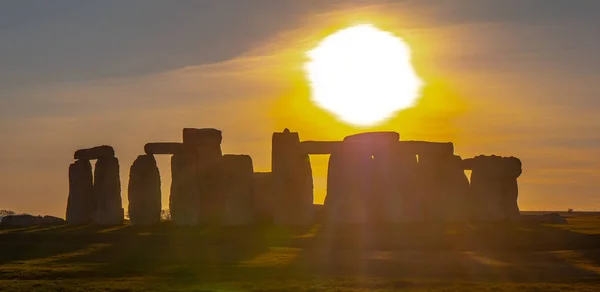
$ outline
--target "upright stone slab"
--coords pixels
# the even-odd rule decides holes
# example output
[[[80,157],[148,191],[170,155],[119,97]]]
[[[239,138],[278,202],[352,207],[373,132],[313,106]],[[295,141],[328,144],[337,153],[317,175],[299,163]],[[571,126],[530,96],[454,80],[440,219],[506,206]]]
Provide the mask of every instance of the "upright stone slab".
[[[172,181],[170,199],[170,209],[172,222],[176,225],[181,226],[194,226],[199,224],[199,199],[198,184],[196,178],[196,171],[195,162],[197,158],[195,151],[192,149],[173,155],[171,161]]]
[[[422,219],[421,208],[421,199],[417,191],[417,184],[415,183],[418,166],[416,155],[413,153],[404,151],[403,149],[398,149],[390,159],[391,164],[395,168],[390,170],[391,177],[388,183],[392,185],[385,200],[385,222],[410,222],[419,221]],[[378,160],[376,155],[374,160]]]
[[[518,187],[517,178],[521,175],[522,171],[522,163],[518,158],[514,157],[506,157],[502,159],[504,163],[503,182],[503,188],[504,198],[503,202],[505,215],[508,220],[514,221],[519,220],[520,216],[520,212],[517,200],[518,200]]]
[[[91,163],[87,160],[78,160],[69,166],[69,193],[66,214],[66,220],[68,224],[77,225],[84,225],[92,223],[93,207],[93,180]]]
[[[446,207],[441,203],[445,200],[446,191],[443,185],[445,164],[448,160],[448,156],[440,153],[427,153],[418,156],[418,171],[417,169],[418,192],[421,199],[422,212],[423,220],[428,221],[441,221],[445,219]]]
[[[503,158],[499,156],[485,156],[481,155],[474,158],[472,163],[471,184],[470,191],[472,196],[476,203],[475,211],[476,209],[475,220],[484,221],[504,221],[506,218],[505,209],[504,182],[502,177],[504,171]]]
[[[275,192],[274,220],[276,225],[308,225],[312,223],[313,219],[313,189],[312,170],[308,154],[299,152],[299,133],[291,132],[286,128],[283,133],[274,133],[272,140],[272,170]]]
[[[373,160],[371,154],[357,144],[344,144],[341,151],[342,163],[342,178],[344,193],[343,198],[339,198],[333,208],[333,223],[346,224],[362,224],[367,222],[370,216],[369,212],[372,206],[368,202],[371,198],[373,187],[373,181],[372,177],[373,171]]]
[[[253,176],[254,178],[254,185],[253,204],[255,208],[255,212],[256,220],[261,223],[273,223],[274,201],[274,190],[272,172],[255,172]]]
[[[254,206],[253,202],[254,188],[254,173],[252,160],[250,156],[246,155],[224,155],[221,159],[221,194],[223,197],[223,203],[221,213],[221,224],[228,226],[238,226],[252,224],[254,217]]]
[[[134,162],[130,170],[130,176],[128,189],[129,207],[129,216],[132,225],[153,225],[160,222],[161,208],[161,188],[160,173],[155,159],[153,155],[140,155]]]
[[[93,223],[99,225],[115,225],[122,224],[124,219],[124,211],[122,207],[121,190],[119,164],[117,157],[100,157],[97,161],[95,166],[93,191],[94,199],[94,208]]]
[[[445,220],[453,222],[461,221],[465,221],[469,219],[472,208],[472,203],[469,199],[469,182],[462,165],[462,160],[460,156],[450,156],[447,163],[444,164],[444,177],[442,182],[442,186],[446,191],[440,203],[445,207]]]
[[[325,201],[324,200],[325,218],[326,222],[339,223],[344,221],[343,214],[340,209],[340,202],[345,199],[345,193],[344,166],[343,154],[340,150],[339,152],[332,152],[329,158],[327,177],[327,185]]]
[[[221,192],[219,183],[220,177],[220,166],[222,154],[221,148],[222,134],[220,130],[209,128],[201,129],[185,128],[183,131],[183,144],[187,147],[195,149],[196,153],[195,166],[197,186],[199,194],[199,199],[197,207],[199,208],[199,220],[201,224],[214,223],[218,223],[220,219],[220,212],[222,209],[222,198],[219,197]]]

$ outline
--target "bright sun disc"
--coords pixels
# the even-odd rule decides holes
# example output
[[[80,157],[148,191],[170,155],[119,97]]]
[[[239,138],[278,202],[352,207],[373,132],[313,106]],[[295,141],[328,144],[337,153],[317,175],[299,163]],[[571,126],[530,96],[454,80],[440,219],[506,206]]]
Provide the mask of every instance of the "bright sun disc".
[[[344,121],[359,126],[371,126],[381,122],[390,117],[397,111],[412,106],[419,94],[422,82],[415,72],[411,63],[409,47],[403,40],[387,32],[382,31],[371,25],[359,25],[341,30],[327,37],[314,49],[307,53],[309,60],[305,65],[311,87],[312,100],[319,106],[331,112]]]

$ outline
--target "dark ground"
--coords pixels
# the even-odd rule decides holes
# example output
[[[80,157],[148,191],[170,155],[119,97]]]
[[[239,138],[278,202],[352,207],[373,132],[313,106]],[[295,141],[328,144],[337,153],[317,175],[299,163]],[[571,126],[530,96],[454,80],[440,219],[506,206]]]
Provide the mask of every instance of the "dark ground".
[[[128,226],[104,227],[87,226],[81,227],[65,226],[0,229],[0,291],[293,291],[521,291],[600,291],[600,214],[572,214],[567,225],[512,224],[420,224],[372,227],[348,226],[334,230],[325,226],[315,226],[309,230],[290,230],[272,227],[245,229],[176,228],[167,223],[151,228],[144,228]]]

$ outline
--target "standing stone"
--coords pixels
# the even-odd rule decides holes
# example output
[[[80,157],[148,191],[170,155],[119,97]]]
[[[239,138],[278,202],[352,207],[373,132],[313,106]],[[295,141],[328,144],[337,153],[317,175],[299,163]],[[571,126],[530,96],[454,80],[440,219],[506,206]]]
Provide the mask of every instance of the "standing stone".
[[[272,173],[270,172],[257,172],[253,174],[254,180],[254,186],[253,203],[255,210],[256,221],[263,223],[273,223],[274,197],[274,191]]]
[[[251,157],[247,155],[224,155],[221,160],[221,194],[223,197],[223,204],[221,212],[221,224],[231,226],[247,225],[252,223],[254,215],[253,195],[254,193],[254,171]]]
[[[428,153],[418,155],[418,168],[417,172],[418,182],[418,192],[421,199],[422,213],[423,220],[428,221],[439,221],[444,219],[446,210],[446,206],[443,205],[444,198],[446,191],[443,185],[445,164],[448,160],[448,156],[446,154],[436,153]]]
[[[521,175],[522,171],[522,163],[518,158],[514,157],[503,157],[504,162],[503,183],[504,202],[503,203],[504,207],[505,215],[507,219],[512,221],[519,220],[520,216],[520,212],[517,201],[518,197],[518,187],[517,178]]]
[[[341,216],[339,208],[340,201],[346,199],[344,198],[345,192],[345,186],[342,152],[332,152],[329,158],[328,167],[326,196],[324,201],[325,217],[327,222],[343,222],[343,218]]]
[[[121,190],[119,164],[117,157],[102,157],[97,160],[95,167],[93,192],[94,200],[94,208],[93,223],[99,225],[115,225],[122,224],[124,219],[124,211],[122,207]]]
[[[481,221],[502,221],[506,219],[504,201],[505,203],[504,188],[504,183],[502,176],[504,170],[502,157],[493,155],[487,156],[480,155],[474,158],[471,177],[471,195],[477,203],[475,209],[476,210],[475,219]]]
[[[372,189],[373,160],[370,154],[357,144],[343,144],[341,153],[331,158],[341,158],[341,162],[332,161],[331,165],[342,165],[339,169],[334,171],[334,174],[342,177],[333,187],[339,189],[335,192],[344,192],[340,195],[336,195],[335,200],[330,208],[331,216],[331,222],[337,224],[357,224],[366,223],[369,217],[369,207],[372,207],[368,203]]]
[[[69,166],[69,194],[66,213],[66,220],[68,224],[79,225],[84,225],[92,223],[93,205],[93,180],[91,163],[87,160],[78,160]]]
[[[445,219],[448,221],[463,221],[468,220],[472,206],[468,196],[470,187],[469,182],[462,165],[462,160],[460,156],[449,156],[447,163],[444,164],[444,177],[442,183],[445,193],[441,203],[446,208],[445,213]]]
[[[171,161],[172,181],[170,199],[170,209],[172,222],[176,225],[181,226],[193,226],[198,225],[199,209],[198,210],[199,200],[198,184],[196,180],[196,171],[195,164],[196,156],[194,150],[188,150],[173,155]]]
[[[299,136],[297,132],[292,133],[287,128],[281,133],[274,133],[272,140],[272,169],[275,193],[275,201],[274,220],[276,225],[308,225],[312,223],[313,219],[313,187],[312,170],[308,154],[299,152]]]
[[[220,220],[220,212],[222,209],[222,198],[220,196],[220,166],[222,154],[221,146],[222,140],[222,131],[211,128],[196,129],[192,128],[185,128],[183,131],[183,144],[187,147],[194,149],[196,157],[195,159],[196,179],[198,185],[199,199],[197,207],[199,208],[199,221],[201,224],[216,223]]]
[[[129,216],[132,225],[152,225],[160,222],[161,208],[161,188],[160,173],[155,159],[153,155],[140,155],[134,162],[130,170],[130,176],[128,189],[129,207]]]

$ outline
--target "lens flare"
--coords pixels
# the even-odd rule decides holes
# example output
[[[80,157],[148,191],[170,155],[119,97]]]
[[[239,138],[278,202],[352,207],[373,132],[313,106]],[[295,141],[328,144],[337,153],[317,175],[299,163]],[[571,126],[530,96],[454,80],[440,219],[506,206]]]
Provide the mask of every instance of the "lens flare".
[[[349,27],[339,31],[327,37],[319,43],[317,47],[306,53],[309,59],[304,68],[311,86],[311,100],[320,107],[334,114],[341,120],[357,126],[374,126],[391,117],[398,111],[412,106],[418,97],[422,84],[411,63],[410,49],[404,41],[388,32],[380,30],[372,25],[366,24]]]

